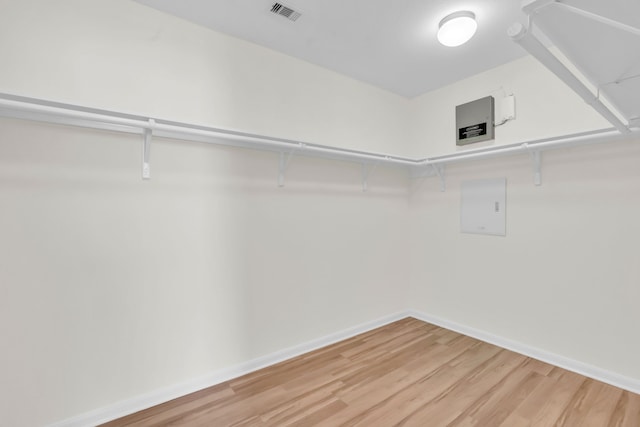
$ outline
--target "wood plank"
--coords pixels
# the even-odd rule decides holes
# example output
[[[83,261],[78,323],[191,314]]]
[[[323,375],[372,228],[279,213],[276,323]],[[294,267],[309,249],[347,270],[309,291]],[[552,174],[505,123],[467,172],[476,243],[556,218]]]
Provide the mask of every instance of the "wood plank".
[[[553,426],[640,427],[640,395],[626,391],[412,318],[407,318],[318,350],[103,425],[107,427],[133,426],[137,427],[168,426],[264,427],[313,426],[323,427],[346,426],[386,427],[390,426],[419,427],[428,425],[466,427],[501,426],[505,427],[532,426],[546,427]]]
[[[623,392],[618,401],[609,422],[609,427],[629,427],[640,426],[640,399],[635,399],[633,394],[625,392]]]

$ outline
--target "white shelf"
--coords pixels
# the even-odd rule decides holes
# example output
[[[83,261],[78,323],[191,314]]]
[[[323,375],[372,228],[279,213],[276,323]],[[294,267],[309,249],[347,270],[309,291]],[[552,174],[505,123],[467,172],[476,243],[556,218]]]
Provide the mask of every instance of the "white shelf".
[[[444,186],[444,168],[446,164],[521,153],[531,154],[536,170],[535,184],[540,184],[540,151],[571,146],[631,139],[640,133],[634,132],[623,134],[613,128],[517,143],[465,151],[447,155],[415,159],[377,153],[346,149],[260,135],[139,116],[7,94],[0,94],[0,116],[80,127],[129,133],[141,135],[143,153],[142,178],[149,178],[149,149],[152,137],[169,138],[180,141],[193,141],[239,147],[280,153],[279,168],[280,173],[279,184],[281,186],[284,171],[292,155],[300,155],[358,162],[363,165],[363,191],[367,189],[366,180],[375,167],[382,165],[406,168],[414,177],[439,176]]]

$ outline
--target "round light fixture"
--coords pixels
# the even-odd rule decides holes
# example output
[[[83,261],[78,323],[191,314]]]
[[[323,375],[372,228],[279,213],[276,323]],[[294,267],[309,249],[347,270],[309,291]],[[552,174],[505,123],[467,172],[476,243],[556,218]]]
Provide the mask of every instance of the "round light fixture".
[[[472,38],[477,29],[477,24],[474,13],[467,11],[459,11],[448,15],[440,21],[439,28],[437,35],[438,41],[445,46],[452,47],[460,46]]]

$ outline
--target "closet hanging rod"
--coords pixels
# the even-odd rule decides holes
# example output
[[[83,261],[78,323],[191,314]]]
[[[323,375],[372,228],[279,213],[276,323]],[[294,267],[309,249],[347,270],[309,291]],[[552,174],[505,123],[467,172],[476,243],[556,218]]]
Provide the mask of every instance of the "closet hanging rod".
[[[0,116],[129,133],[144,135],[146,129],[151,129],[153,136],[279,152],[295,150],[297,154],[367,163],[374,163],[408,167],[415,170],[442,164],[495,157],[520,153],[570,147],[595,143],[634,140],[640,135],[640,129],[631,129],[629,133],[623,134],[614,128],[610,128],[489,147],[467,150],[441,156],[413,159],[368,152],[318,145],[215,128],[211,128],[113,112],[5,94],[0,94]]]
[[[614,128],[608,128],[557,137],[534,140],[520,143],[516,143],[495,147],[482,148],[458,153],[439,156],[429,158],[422,161],[423,164],[442,164],[489,158],[525,152],[531,152],[574,147],[578,146],[608,142],[627,141],[631,141],[640,136],[640,131],[632,131],[629,133],[622,134]]]
[[[141,134],[147,129],[151,130],[154,136],[161,137],[222,144],[270,151],[295,150],[300,153],[361,162],[378,162],[406,166],[416,166],[416,161],[400,157],[362,151],[338,148],[284,139],[263,136],[235,131],[212,128],[124,114],[45,101],[0,94],[0,115],[10,117],[77,126]]]

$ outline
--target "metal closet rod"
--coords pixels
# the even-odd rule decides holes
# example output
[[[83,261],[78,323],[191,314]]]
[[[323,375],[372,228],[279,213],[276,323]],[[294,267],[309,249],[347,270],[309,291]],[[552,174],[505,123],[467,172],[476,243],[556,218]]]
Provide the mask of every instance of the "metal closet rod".
[[[425,159],[422,163],[433,164],[442,164],[495,157],[526,152],[530,153],[561,148],[566,148],[597,143],[623,141],[630,140],[636,136],[640,136],[640,132],[633,132],[630,134],[622,134],[614,128],[602,129],[550,138],[538,139],[525,142],[473,150]]]
[[[119,131],[128,133],[141,134],[150,129],[154,136],[220,144],[273,151],[287,151],[310,154],[314,153],[321,156],[367,162],[378,162],[406,166],[414,166],[416,161],[406,158],[362,151],[338,148],[229,130],[154,119],[48,101],[5,94],[0,94],[0,115],[10,117],[84,127]]]
[[[408,167],[414,169],[449,163],[493,157],[524,152],[532,152],[564,147],[626,139],[631,135],[623,135],[616,129],[610,128],[518,143],[470,150],[446,155],[415,159],[306,143],[292,140],[275,138],[228,130],[154,119],[48,101],[5,94],[0,94],[0,116],[83,127],[144,135],[150,130],[153,136],[234,146],[285,153],[291,153],[353,161],[371,164],[384,164]],[[640,132],[632,132],[631,136],[636,137]]]

